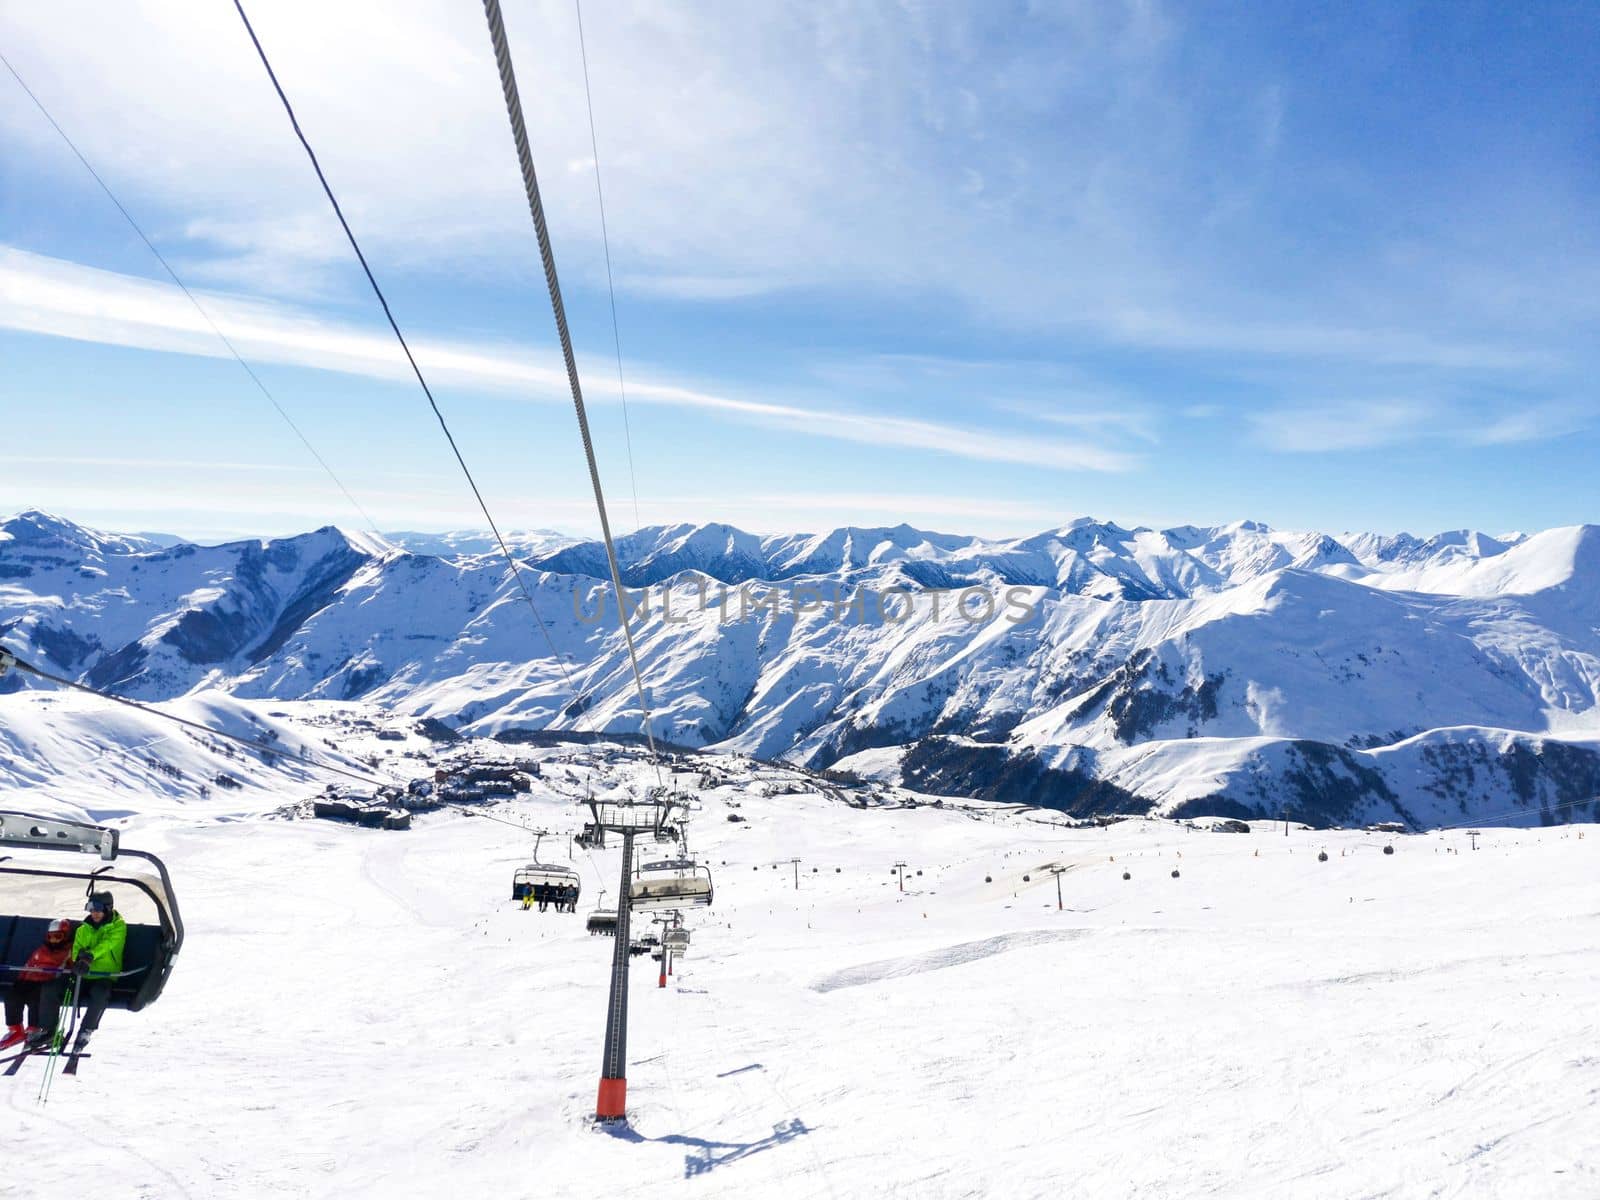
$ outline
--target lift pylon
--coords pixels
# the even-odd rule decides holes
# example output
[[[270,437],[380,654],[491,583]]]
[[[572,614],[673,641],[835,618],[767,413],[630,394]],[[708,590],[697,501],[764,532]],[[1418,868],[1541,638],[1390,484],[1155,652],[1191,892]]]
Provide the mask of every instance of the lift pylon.
[[[626,1119],[626,1052],[630,946],[630,878],[633,868],[634,838],[643,835],[657,841],[663,840],[677,802],[662,789],[654,789],[644,803],[587,800],[596,830],[623,835],[614,950],[608,1001],[605,1045],[596,1106],[596,1120],[611,1121]]]

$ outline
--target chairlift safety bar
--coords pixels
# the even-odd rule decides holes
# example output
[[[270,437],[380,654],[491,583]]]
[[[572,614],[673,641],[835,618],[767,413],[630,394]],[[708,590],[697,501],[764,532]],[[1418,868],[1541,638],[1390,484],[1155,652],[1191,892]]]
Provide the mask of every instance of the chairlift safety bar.
[[[114,829],[85,823],[61,820],[12,811],[0,811],[0,845],[22,848],[44,848],[97,854],[107,862],[117,858],[120,844],[120,832]]]

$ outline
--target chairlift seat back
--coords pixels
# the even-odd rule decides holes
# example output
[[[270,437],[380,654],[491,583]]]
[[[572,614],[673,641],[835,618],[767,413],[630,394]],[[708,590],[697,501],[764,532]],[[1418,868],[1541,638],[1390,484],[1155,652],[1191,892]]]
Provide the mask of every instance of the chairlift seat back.
[[[645,863],[629,882],[629,905],[633,911],[656,911],[709,906],[714,898],[710,869],[687,860]]]

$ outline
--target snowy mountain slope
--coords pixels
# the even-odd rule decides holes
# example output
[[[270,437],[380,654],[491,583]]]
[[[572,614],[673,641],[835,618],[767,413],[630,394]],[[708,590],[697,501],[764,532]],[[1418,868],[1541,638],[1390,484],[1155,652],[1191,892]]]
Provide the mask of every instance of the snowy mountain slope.
[[[34,1103],[41,1063],[11,1079],[6,1184],[19,1196],[49,1196],[92,1144],[98,1194],[243,1200],[272,1196],[418,1199],[446,1195],[874,1198],[1227,1196],[1251,1200],[1343,1200],[1356,1196],[1588,1199],[1596,1193],[1593,996],[1600,978],[1593,883],[1600,840],[1572,828],[1402,837],[1258,825],[1247,833],[1212,833],[1160,820],[1068,829],[1047,814],[973,802],[871,804],[764,764],[713,756],[692,839],[715,878],[715,905],[689,915],[693,944],[663,988],[648,957],[631,968],[626,1126],[593,1126],[612,942],[585,934],[583,917],[523,912],[507,898],[512,873],[534,846],[518,829],[449,812],[424,815],[407,834],[168,806],[118,822],[126,845],[157,852],[171,870],[188,931],[163,997],[142,1013],[109,1012],[79,1075],[56,1079],[47,1108]],[[538,786],[493,815],[564,833],[577,827],[588,782],[641,790],[654,776],[638,756],[603,746],[528,750],[546,761]],[[69,773],[28,789],[22,807],[125,804],[126,793]],[[616,845],[570,859],[582,878],[581,914],[618,887]],[[252,801],[266,808],[303,797],[293,781]],[[323,704],[287,705],[286,739]]]
[[[418,770],[393,771],[385,757],[432,744],[412,731],[416,721],[393,721],[370,707],[296,702],[286,706],[245,702],[219,692],[196,693],[164,703],[163,710],[212,729],[272,745],[282,752],[269,763],[256,751],[176,725],[156,716],[75,692],[25,692],[0,699],[0,807],[26,806],[30,812],[101,823],[135,816],[222,819],[260,815],[284,804],[284,794],[309,794],[343,778],[309,765],[304,758],[363,775],[407,780]],[[383,728],[400,731],[397,740],[378,740],[365,734]]]
[[[913,761],[921,784],[990,795],[998,779],[1023,780],[1057,806],[1203,804],[1272,814],[1282,802],[1303,803],[1307,820],[1354,820],[1353,795],[1389,819],[1400,806],[1496,811],[1572,800],[1587,767],[1530,758],[1540,787],[1519,793],[1521,747],[1555,737],[1586,763],[1600,734],[1600,528],[1583,525],[1504,542],[1468,533],[1404,540],[1282,533],[1248,521],[1211,529],[1130,530],[1087,519],[1032,537],[993,542],[898,527],[759,537],[723,525],[642,529],[621,542],[628,578],[645,587],[631,601],[658,737],[822,766],[868,751],[940,739]],[[250,699],[364,700],[482,732],[515,727],[638,732],[641,722],[599,546],[576,542],[528,559],[537,625],[498,556],[462,553],[420,554],[327,528],[297,537],[202,548],[101,535],[37,512],[0,524],[0,640],[48,668],[146,700],[211,689]],[[1394,798],[1361,782],[1367,753],[1439,730],[1473,729],[1500,782],[1489,791],[1434,755],[1409,765],[1448,796],[1386,782]],[[1193,743],[1233,742],[1231,766],[1199,768]],[[0,690],[33,686],[10,677]]]

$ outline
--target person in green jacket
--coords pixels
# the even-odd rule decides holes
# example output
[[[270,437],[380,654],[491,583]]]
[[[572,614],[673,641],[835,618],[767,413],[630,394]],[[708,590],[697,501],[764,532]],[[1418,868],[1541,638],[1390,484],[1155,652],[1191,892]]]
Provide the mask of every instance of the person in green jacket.
[[[98,1026],[110,999],[113,978],[122,972],[127,931],[123,918],[115,909],[111,892],[96,892],[91,895],[86,906],[87,916],[75,933],[69,960],[72,972],[78,979],[78,1003],[84,1011],[73,1050],[81,1053]],[[59,1020],[59,1010],[67,985],[63,978],[42,986],[41,992],[42,1024],[47,1031],[54,1029]]]

